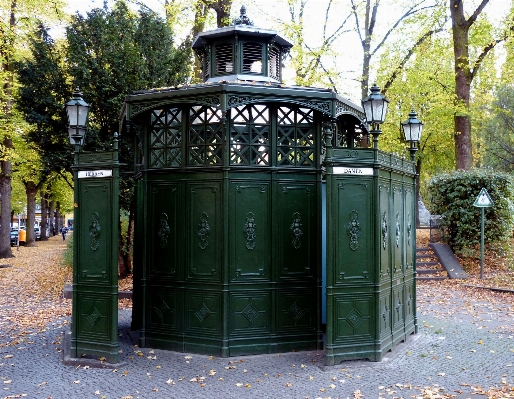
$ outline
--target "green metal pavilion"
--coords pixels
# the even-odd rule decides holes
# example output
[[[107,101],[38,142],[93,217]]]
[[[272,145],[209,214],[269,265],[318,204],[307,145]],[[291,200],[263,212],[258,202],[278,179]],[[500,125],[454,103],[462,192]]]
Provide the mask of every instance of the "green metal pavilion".
[[[332,365],[347,359],[367,358],[376,361],[417,330],[415,295],[415,168],[412,162],[369,146],[369,134],[363,109],[328,89],[282,85],[282,62],[293,45],[274,31],[254,27],[243,9],[233,25],[199,34],[192,46],[202,63],[204,83],[140,91],[128,95],[121,113],[122,134],[134,137],[137,190],[137,208],[134,257],[133,328],[140,330],[140,346],[229,357],[250,354],[325,349],[325,364]],[[322,286],[326,288],[326,326],[322,325]],[[322,239],[326,235],[326,265],[322,265]],[[326,266],[326,279],[322,280],[322,268]],[[321,221],[326,206],[326,225]],[[321,193],[326,182],[326,197]]]

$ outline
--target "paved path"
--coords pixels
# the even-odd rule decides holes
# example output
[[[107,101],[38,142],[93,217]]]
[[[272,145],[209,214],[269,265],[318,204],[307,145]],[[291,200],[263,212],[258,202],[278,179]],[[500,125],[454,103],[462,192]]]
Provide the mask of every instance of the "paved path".
[[[514,387],[514,336],[512,296],[505,296],[492,306],[489,302],[473,301],[465,292],[434,294],[435,289],[428,284],[418,286],[419,333],[400,345],[381,362],[353,361],[330,367],[323,366],[323,352],[307,352],[239,357],[228,359],[135,347],[128,333],[130,311],[120,311],[120,333],[121,365],[115,370],[64,366],[62,360],[63,337],[69,333],[69,325],[65,319],[56,321],[45,330],[20,337],[17,342],[11,345],[12,336],[0,334],[0,397],[45,399],[94,398],[284,398],[441,398],[445,397],[468,398],[486,398],[480,392],[491,387]]]

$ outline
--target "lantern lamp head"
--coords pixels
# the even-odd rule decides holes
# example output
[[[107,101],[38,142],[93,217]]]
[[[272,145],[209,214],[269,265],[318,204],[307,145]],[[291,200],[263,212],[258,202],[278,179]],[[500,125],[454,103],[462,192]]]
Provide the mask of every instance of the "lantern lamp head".
[[[366,122],[371,125],[384,123],[386,117],[388,105],[388,101],[385,97],[381,95],[380,91],[380,87],[375,84],[371,87],[369,96],[362,100],[362,106],[364,110],[366,118]]]
[[[421,141],[421,136],[422,132],[423,124],[417,117],[416,112],[412,109],[407,120],[400,125],[402,125],[402,129],[406,142],[416,145]]]
[[[73,94],[73,98],[65,104],[68,117],[69,128],[68,129],[70,140],[71,145],[78,145],[82,146],[84,143],[86,132],[86,125],[90,106],[83,100],[82,95],[78,87]]]

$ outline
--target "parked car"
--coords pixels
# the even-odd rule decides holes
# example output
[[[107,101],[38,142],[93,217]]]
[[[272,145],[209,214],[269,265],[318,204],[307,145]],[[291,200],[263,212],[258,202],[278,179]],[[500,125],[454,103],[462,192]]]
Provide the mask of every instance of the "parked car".
[[[10,245],[13,246],[17,246],[18,244],[18,229],[16,228],[11,228],[10,233]]]
[[[35,226],[34,231],[35,229],[35,237],[36,241],[40,241],[41,239],[41,228],[39,226]]]

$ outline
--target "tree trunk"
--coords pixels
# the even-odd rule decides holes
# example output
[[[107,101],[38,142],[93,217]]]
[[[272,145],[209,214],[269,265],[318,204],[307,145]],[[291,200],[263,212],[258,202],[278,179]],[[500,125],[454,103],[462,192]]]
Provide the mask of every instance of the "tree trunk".
[[[0,166],[0,204],[1,208],[0,215],[0,251],[0,258],[4,258],[13,257],[10,244],[11,185],[12,166],[9,155],[5,154],[13,148],[11,136],[6,136],[2,143],[5,149]],[[3,36],[2,40],[8,51],[0,52],[0,57],[4,59],[0,68],[5,74],[5,80],[3,84],[3,93],[4,95],[2,107],[5,120],[9,121],[13,105],[12,96],[14,65],[11,59],[11,53],[14,48],[14,31],[16,24],[16,9],[17,5],[16,0],[12,0],[10,4],[9,33],[3,32]]]
[[[0,258],[8,258],[13,257],[10,244],[10,237],[11,203],[11,181],[12,165],[9,160],[0,161],[0,223],[2,227],[0,230]],[[7,148],[12,148],[12,140],[9,138],[4,138],[3,145]]]
[[[55,234],[59,234],[63,226],[62,222],[60,209],[60,205],[59,201],[56,202],[55,215]]]
[[[39,192],[39,187],[33,182],[29,182],[25,184],[27,199],[27,210],[26,233],[26,246],[35,246],[36,237],[34,228],[35,224],[35,219],[36,197],[38,190]]]
[[[203,2],[199,1],[196,4],[195,17],[193,26],[192,31],[192,35],[193,39],[197,37],[198,34],[204,31],[205,27],[205,22],[208,11],[208,8]],[[202,66],[199,57],[194,57],[194,81],[199,83],[204,81]]]
[[[49,205],[49,213],[48,211],[49,216],[50,232],[50,237],[55,236],[56,234],[55,215],[55,202],[56,201],[52,200]]]
[[[218,0],[215,2],[211,3],[210,7],[216,12],[217,20],[217,27],[220,28],[225,27],[230,25],[230,11],[233,0]]]
[[[454,134],[456,165],[456,169],[468,170],[472,168],[473,164],[471,133],[471,125],[469,117],[469,107],[471,80],[469,53],[469,31],[472,21],[465,18],[463,0],[450,0],[450,10],[452,21],[452,27],[454,54],[455,74],[456,111],[454,117]]]
[[[45,194],[41,194],[41,221],[40,225],[41,233],[41,240],[47,240],[48,238],[47,233],[48,217],[47,212],[48,214],[48,206],[47,195]]]
[[[361,81],[361,99],[363,99],[367,97],[369,90],[369,73],[371,56],[369,52],[370,50],[369,42],[367,46],[363,45],[363,49],[365,54],[363,58],[363,65]]]

